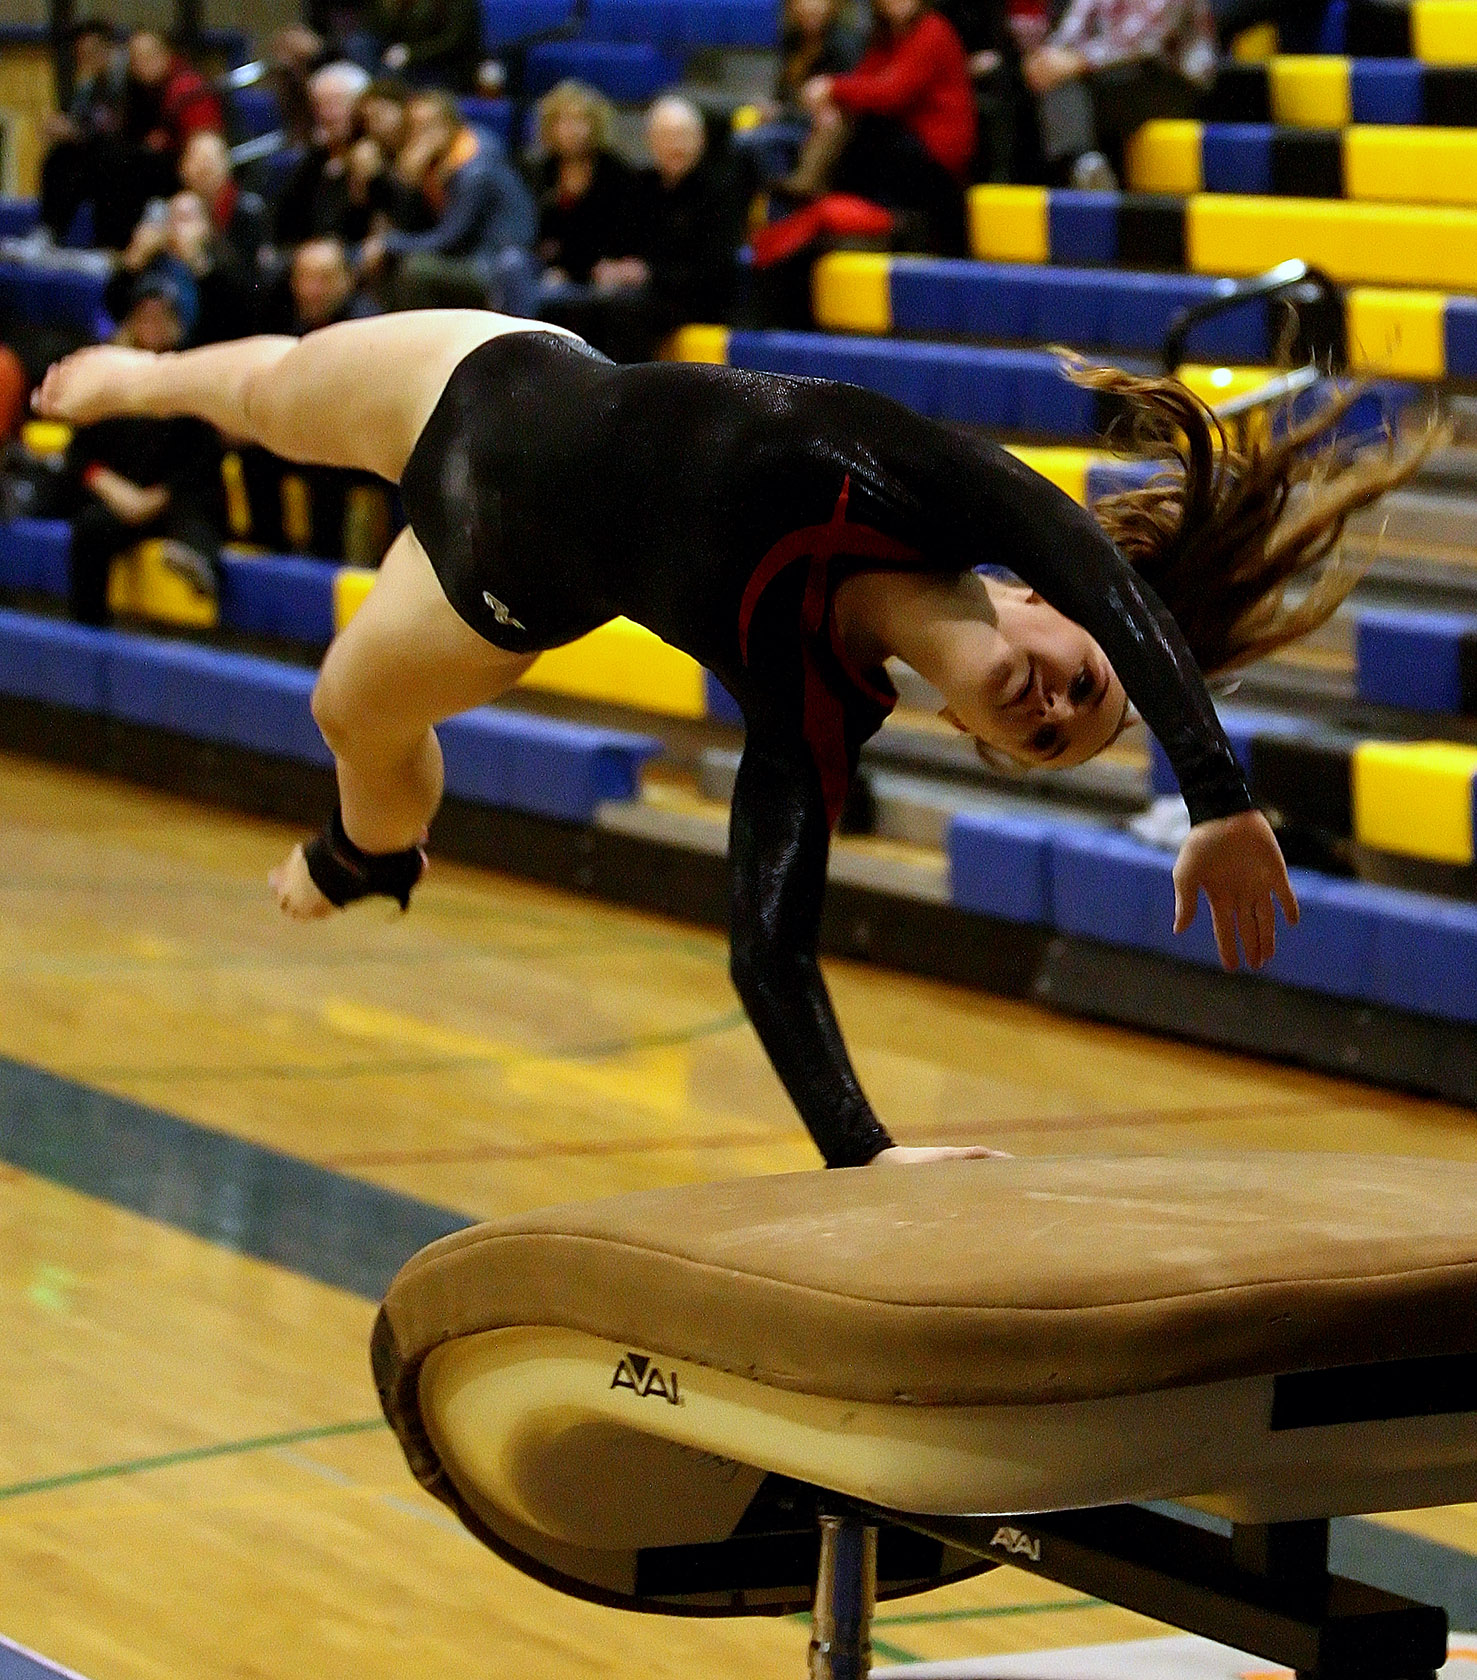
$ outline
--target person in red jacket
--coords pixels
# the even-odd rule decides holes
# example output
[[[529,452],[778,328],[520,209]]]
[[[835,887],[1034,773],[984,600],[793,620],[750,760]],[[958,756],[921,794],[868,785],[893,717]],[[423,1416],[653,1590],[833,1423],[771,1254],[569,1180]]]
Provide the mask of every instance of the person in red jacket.
[[[808,187],[806,172],[823,172],[827,150],[836,161],[830,171],[830,188],[875,202],[896,213],[919,217],[928,247],[950,255],[964,250],[963,188],[976,145],[975,106],[965,50],[956,29],[925,0],[874,0],[874,34],[860,65],[845,75],[811,77],[801,94],[812,116],[817,144],[797,172],[801,189]]]

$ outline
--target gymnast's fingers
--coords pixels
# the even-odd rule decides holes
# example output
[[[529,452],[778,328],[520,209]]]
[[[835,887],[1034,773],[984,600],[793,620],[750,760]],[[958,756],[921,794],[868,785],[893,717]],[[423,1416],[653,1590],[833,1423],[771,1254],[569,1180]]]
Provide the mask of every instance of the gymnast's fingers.
[[[1259,959],[1254,966],[1261,967],[1272,960],[1276,947],[1276,922],[1274,902],[1270,894],[1264,897],[1259,896],[1252,907],[1258,936],[1260,953]]]
[[[1236,933],[1236,917],[1232,901],[1222,895],[1207,895],[1210,903],[1214,936],[1223,967],[1228,971],[1234,972],[1239,966]]]

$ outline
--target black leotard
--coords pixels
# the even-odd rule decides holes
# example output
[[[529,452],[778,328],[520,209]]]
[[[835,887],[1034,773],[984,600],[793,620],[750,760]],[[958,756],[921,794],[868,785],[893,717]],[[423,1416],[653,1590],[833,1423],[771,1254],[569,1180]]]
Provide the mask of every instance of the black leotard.
[[[455,609],[488,641],[515,652],[562,645],[620,614],[643,624],[714,672],[743,708],[748,734],[732,802],[732,964],[735,983],[771,1060],[830,1166],[864,1164],[890,1142],[854,1075],[815,957],[830,832],[863,743],[879,728],[897,698],[884,672],[852,669],[835,634],[830,605],[840,581],[860,570],[903,569],[957,574],[989,561],[1005,566],[1096,639],[1175,767],[1194,821],[1247,810],[1251,798],[1192,657],[1170,615],[1124,561],[1090,514],[1003,450],[856,387],[699,364],[613,365],[577,341],[534,331],[498,337],[475,350],[457,367],[406,468],[401,487],[407,515]]]

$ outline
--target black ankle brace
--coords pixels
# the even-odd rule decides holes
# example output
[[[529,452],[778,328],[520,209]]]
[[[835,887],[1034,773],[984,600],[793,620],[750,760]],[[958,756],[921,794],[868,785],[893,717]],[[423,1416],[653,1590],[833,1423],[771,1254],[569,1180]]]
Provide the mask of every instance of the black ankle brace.
[[[369,896],[382,895],[396,900],[403,911],[408,909],[410,894],[425,869],[426,854],[419,845],[390,853],[367,853],[354,844],[345,833],[340,810],[336,809],[323,830],[304,846],[304,855],[310,877],[331,904],[340,908]]]

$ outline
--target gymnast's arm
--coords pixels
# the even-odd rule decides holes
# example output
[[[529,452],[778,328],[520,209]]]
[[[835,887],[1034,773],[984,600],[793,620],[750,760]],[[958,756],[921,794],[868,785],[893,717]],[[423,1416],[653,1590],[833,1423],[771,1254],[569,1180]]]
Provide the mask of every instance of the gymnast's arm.
[[[733,795],[731,817],[732,914],[731,965],[734,983],[768,1055],[829,1167],[862,1166],[893,1144],[862,1091],[841,1035],[816,956],[829,843],[829,829],[818,775],[803,742],[771,737],[751,724]]]

